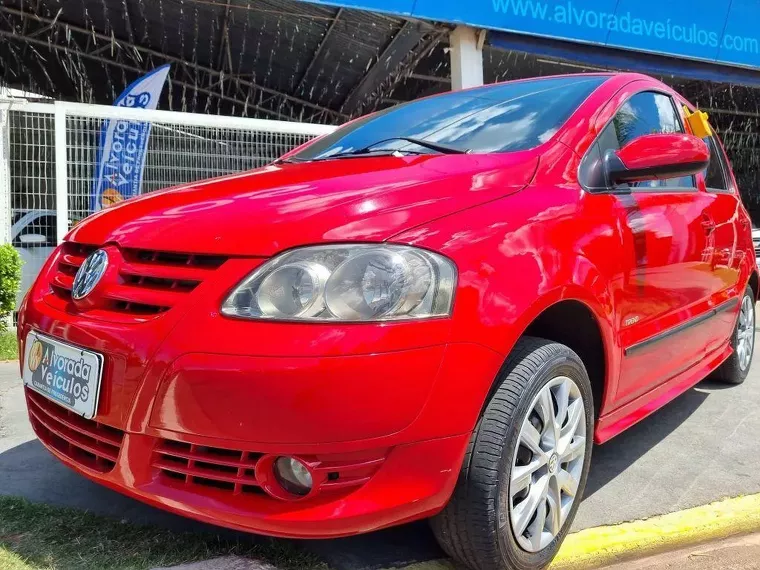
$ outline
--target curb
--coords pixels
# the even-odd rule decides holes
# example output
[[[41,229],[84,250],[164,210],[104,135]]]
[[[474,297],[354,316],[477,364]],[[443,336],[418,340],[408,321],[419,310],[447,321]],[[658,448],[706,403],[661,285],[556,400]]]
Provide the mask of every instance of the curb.
[[[587,529],[568,535],[550,569],[555,570],[565,570],[593,568],[632,558],[639,558],[660,552],[679,549],[689,545],[727,538],[734,535],[753,532],[760,530],[760,494],[722,500],[706,505],[638,521]],[[403,570],[456,570],[452,562],[441,560],[404,566]]]
[[[733,535],[760,530],[760,493],[716,502],[710,504],[652,518],[613,526],[590,528],[568,536],[551,568],[557,570],[594,567],[615,562],[627,558],[636,558],[666,550],[673,550],[690,545],[729,537]]]

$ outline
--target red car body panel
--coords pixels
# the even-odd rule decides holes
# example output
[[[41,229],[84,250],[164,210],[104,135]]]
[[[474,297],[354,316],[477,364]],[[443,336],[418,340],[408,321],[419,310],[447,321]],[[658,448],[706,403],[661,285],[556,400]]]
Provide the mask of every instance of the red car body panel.
[[[98,244],[116,243],[123,247],[150,244],[155,250],[267,257],[296,246],[312,243],[358,241],[381,241],[398,232],[450,213],[475,206],[516,192],[529,182],[537,168],[538,152],[529,151],[502,155],[480,155],[396,157],[382,157],[346,161],[337,169],[333,161],[265,167],[253,171],[158,192],[125,202],[88,218],[88,223],[77,226],[68,238],[73,241]],[[113,224],[116,215],[124,224]]]
[[[638,74],[611,75],[549,140],[532,150],[508,154],[386,157],[278,165],[133,199],[89,218],[74,229],[44,267],[18,317],[21,354],[30,329],[106,355],[97,420],[80,428],[94,440],[123,437],[107,470],[72,455],[72,447],[85,445],[73,420],[27,395],[34,426],[44,444],[66,464],[96,481],[151,504],[207,522],[271,535],[315,538],[349,535],[432,515],[442,509],[452,493],[468,441],[501,366],[517,340],[544,311],[563,301],[577,302],[591,313],[602,340],[604,363],[595,440],[601,444],[694,385],[727,358],[740,297],[756,268],[747,215],[732,179],[733,193],[711,193],[699,174],[695,193],[588,194],[579,185],[578,170],[584,155],[621,103],[640,90],[658,90],[688,104],[663,84]],[[387,242],[419,246],[453,259],[459,275],[451,317],[415,321],[359,324],[271,322],[228,318],[220,314],[220,305],[238,283],[271,256],[295,246],[350,242]],[[246,490],[248,486],[267,487],[266,465],[283,454],[309,461],[323,487],[297,503]],[[97,246],[108,248],[116,273],[86,301],[65,301],[54,293],[73,279],[67,271]],[[125,271],[198,281],[189,293],[140,288],[121,281]],[[179,278],[175,266],[134,257],[135,250],[221,257],[213,267],[186,263]],[[99,306],[107,300],[161,305],[166,311],[134,319]],[[689,334],[651,340],[692,320]],[[162,466],[171,458],[181,478],[167,478]],[[644,243],[647,259],[636,258]]]
[[[676,137],[674,145],[673,133],[668,134],[654,134],[642,136],[634,140],[624,148],[619,150],[617,154],[624,166],[631,170],[635,170],[668,165],[680,160],[687,164],[700,163],[708,164],[710,158],[709,149],[702,141],[686,134]],[[644,181],[652,177],[643,175],[639,179]]]

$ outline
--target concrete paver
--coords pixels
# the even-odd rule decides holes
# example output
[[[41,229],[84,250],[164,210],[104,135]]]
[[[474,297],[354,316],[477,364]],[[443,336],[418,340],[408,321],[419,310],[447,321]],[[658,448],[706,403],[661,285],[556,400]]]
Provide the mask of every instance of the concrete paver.
[[[760,403],[760,364],[756,364],[744,385],[728,386],[705,381],[612,441],[595,449],[586,496],[572,530],[639,519],[712,502],[727,497],[760,492],[760,437],[760,415],[756,411]],[[70,471],[51,456],[34,437],[26,415],[17,364],[0,364],[0,494],[21,496],[33,501],[75,507],[141,524],[151,523],[179,530],[220,530],[158,510],[101,487]],[[367,535],[330,541],[311,541],[304,544],[338,570],[381,568],[434,559],[443,556],[425,523],[421,522]]]

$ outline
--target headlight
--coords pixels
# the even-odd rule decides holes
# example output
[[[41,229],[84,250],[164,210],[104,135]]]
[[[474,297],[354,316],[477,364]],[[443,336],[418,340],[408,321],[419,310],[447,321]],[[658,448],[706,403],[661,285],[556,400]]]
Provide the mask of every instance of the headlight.
[[[281,254],[263,265],[248,277],[231,293],[222,306],[222,313],[231,316],[260,319],[357,322],[412,319],[450,315],[456,279],[456,269],[451,261],[437,254],[413,247],[392,245],[337,245],[300,248]]]

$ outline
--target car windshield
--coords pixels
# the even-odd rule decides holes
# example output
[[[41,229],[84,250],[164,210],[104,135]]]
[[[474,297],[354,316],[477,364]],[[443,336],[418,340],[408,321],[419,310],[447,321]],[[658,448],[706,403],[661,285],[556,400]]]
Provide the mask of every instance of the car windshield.
[[[410,138],[444,145],[453,151],[481,153],[504,152],[526,150],[548,141],[593,90],[606,80],[607,76],[570,76],[513,82],[456,92],[410,102],[386,109],[353,122],[322,138],[290,158],[296,161],[320,160],[340,156],[352,156],[391,151],[422,153],[441,152],[403,139]]]

